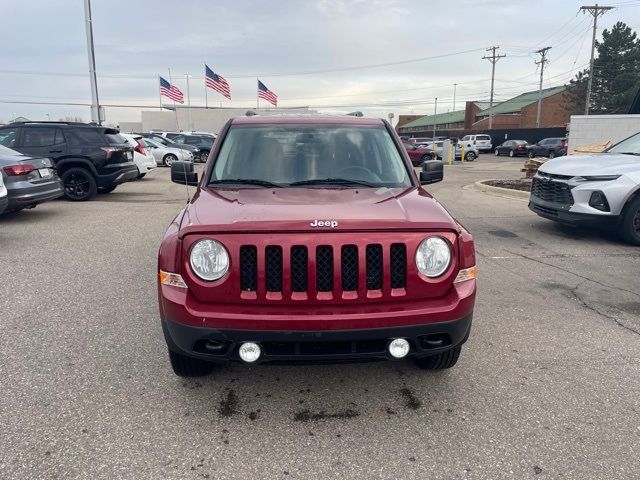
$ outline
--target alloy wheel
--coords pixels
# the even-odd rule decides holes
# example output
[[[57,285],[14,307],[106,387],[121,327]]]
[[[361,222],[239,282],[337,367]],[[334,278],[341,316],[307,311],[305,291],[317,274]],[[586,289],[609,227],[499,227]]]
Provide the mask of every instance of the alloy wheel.
[[[66,178],[64,186],[66,194],[70,197],[78,199],[82,198],[86,196],[90,189],[90,182],[86,175],[78,173],[73,173]]]

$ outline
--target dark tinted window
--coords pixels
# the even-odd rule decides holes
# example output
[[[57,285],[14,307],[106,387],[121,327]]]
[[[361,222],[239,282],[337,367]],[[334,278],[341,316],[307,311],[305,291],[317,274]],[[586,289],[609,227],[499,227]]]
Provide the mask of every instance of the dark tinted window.
[[[82,127],[80,128],[72,128],[66,130],[66,136],[69,144],[74,146],[85,145],[105,145],[105,139],[101,129],[93,128],[86,128]]]
[[[202,139],[200,137],[188,136],[187,135],[185,143],[187,144],[194,145],[196,145],[202,143]]]
[[[127,142],[124,137],[117,133],[106,133],[105,136],[109,144],[126,144]]]
[[[60,128],[50,127],[28,127],[30,128],[25,128],[22,143],[23,146],[28,147],[35,147],[48,146],[64,142]]]
[[[166,137],[170,139],[174,139],[179,136],[181,135],[177,133],[168,133],[167,132]]]
[[[17,141],[19,130],[18,128],[7,128],[5,129],[0,129],[0,144],[6,147],[14,147],[17,145]]]
[[[185,144],[186,142],[186,137],[183,135],[178,135],[173,138],[173,141],[178,144]]]

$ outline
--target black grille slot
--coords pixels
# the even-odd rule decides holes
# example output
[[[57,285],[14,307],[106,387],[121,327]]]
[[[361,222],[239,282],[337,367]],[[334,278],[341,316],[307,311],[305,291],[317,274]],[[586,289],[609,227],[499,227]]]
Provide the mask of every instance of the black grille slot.
[[[293,246],[291,249],[291,288],[293,292],[306,292],[308,287],[308,254],[307,247],[303,246]]]
[[[341,265],[342,287],[342,291],[356,291],[358,288],[358,248],[354,245],[344,245],[341,250]]]
[[[240,249],[240,266],[241,290],[246,291],[256,291],[257,287],[257,250],[255,246],[242,246]]]
[[[327,292],[333,290],[333,252],[331,246],[318,246],[316,250],[316,278],[317,290],[320,292]]]
[[[381,245],[368,245],[366,248],[366,268],[367,290],[378,290],[382,289],[382,265],[383,257]]]
[[[265,252],[265,263],[266,285],[266,290],[269,292],[282,292],[282,266],[283,262],[282,257],[282,248],[278,246],[267,246]]]
[[[532,184],[531,191],[532,195],[542,200],[568,206],[572,206],[574,202],[570,187],[567,183],[550,180],[545,180],[540,178],[534,177]]]
[[[406,246],[403,244],[392,244],[390,251],[390,264],[391,284],[391,288],[396,289],[406,287],[406,268],[407,264],[406,257]]]

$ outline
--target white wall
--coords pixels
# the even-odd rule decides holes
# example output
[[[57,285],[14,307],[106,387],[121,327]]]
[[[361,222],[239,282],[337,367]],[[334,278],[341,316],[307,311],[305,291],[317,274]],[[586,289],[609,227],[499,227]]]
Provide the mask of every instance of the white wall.
[[[147,132],[153,130],[180,131],[189,131],[189,111],[185,108],[180,108],[175,111],[147,111],[143,110],[141,113],[142,123],[142,131]],[[192,129],[196,131],[201,131],[214,133],[218,133],[227,121],[233,117],[244,116],[248,109],[216,108],[191,108],[191,121]],[[279,109],[257,110],[253,110],[262,115],[291,114],[307,114],[316,112],[306,109],[293,109],[277,108]]]
[[[568,147],[569,153],[572,153],[576,147],[603,142],[610,141],[614,144],[636,133],[640,132],[640,115],[620,114],[622,115],[592,115],[588,116],[580,115],[575,115],[571,116],[569,130],[569,142]]]

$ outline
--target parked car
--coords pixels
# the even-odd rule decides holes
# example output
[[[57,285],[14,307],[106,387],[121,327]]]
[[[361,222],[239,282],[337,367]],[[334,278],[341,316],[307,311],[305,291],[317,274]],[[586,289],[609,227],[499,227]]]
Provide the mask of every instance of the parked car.
[[[157,134],[165,138],[171,139],[172,140],[176,137],[183,134],[180,132],[176,132],[158,131],[152,131],[152,133]]]
[[[200,135],[182,134],[173,138],[175,143],[180,144],[186,144],[194,146],[197,150],[194,153],[194,162],[206,162],[215,139],[208,135]]]
[[[546,161],[539,169],[532,182],[529,208],[542,217],[559,222],[600,226],[617,229],[625,240],[633,244],[640,245],[640,132],[611,147],[603,153],[590,155],[573,155]]]
[[[180,144],[176,143],[172,140],[155,133],[151,133],[149,134],[140,134],[145,138],[147,138],[166,147],[182,149],[194,154],[199,150],[192,145],[184,144]]]
[[[530,146],[527,141],[521,140],[507,140],[495,149],[495,156],[505,155],[509,155],[510,157],[521,156],[527,156],[530,148]]]
[[[156,160],[150,151],[148,151],[143,143],[143,138],[141,135],[129,134],[125,134],[121,133],[122,137],[126,140],[128,144],[134,148],[133,159],[138,171],[138,179],[142,179],[151,171],[157,167]]]
[[[567,151],[567,142],[566,138],[555,137],[553,138],[546,138],[531,146],[528,152],[529,157],[534,158],[532,157],[544,156],[550,158],[566,155]]]
[[[440,140],[434,142],[423,142],[417,143],[414,145],[432,149],[437,159],[443,159],[443,155],[444,141]],[[478,150],[470,144],[464,145],[464,151],[465,161],[474,161],[479,155]],[[461,160],[463,151],[462,149],[463,143],[458,142],[454,145],[455,149],[454,154],[455,155],[454,160]]]
[[[24,122],[0,127],[0,144],[34,157],[47,157],[51,159],[63,183],[65,197],[70,200],[79,201],[89,200],[97,193],[110,193],[120,184],[137,178],[138,170],[133,161],[133,149],[115,129],[87,124],[59,122]]]
[[[151,153],[154,159],[154,162],[158,165],[163,165],[169,167],[173,164],[172,163],[179,160],[184,161],[193,161],[193,154],[187,150],[169,147],[163,145],[147,138],[148,139],[142,139],[142,141],[146,147]]]
[[[459,141],[467,143],[473,147],[480,152],[490,152],[493,148],[492,143],[491,136],[484,134],[476,134],[472,135],[466,135]]]
[[[2,174],[0,174],[0,214],[2,214],[5,210],[8,205],[8,196],[6,187],[5,187]]]
[[[0,212],[13,212],[34,207],[41,203],[61,197],[63,193],[62,183],[56,172],[50,159],[45,157],[33,157],[24,155],[14,150],[0,145]]]
[[[476,264],[472,237],[422,186],[443,180],[443,163],[436,160],[425,161],[419,177],[393,128],[384,120],[360,117],[254,116],[230,119],[223,130],[200,179],[192,162],[174,162],[170,176],[175,183],[197,186],[195,194],[169,226],[162,241],[158,259],[158,287],[161,321],[173,370],[179,376],[195,376],[210,373],[212,362],[329,361],[414,358],[419,367],[430,369],[450,368],[455,365],[470,331],[476,291]]]
[[[403,145],[408,154],[411,161],[414,166],[419,166],[426,161],[431,160],[435,157],[435,155],[432,150],[432,149],[417,145],[405,142],[403,142]]]

